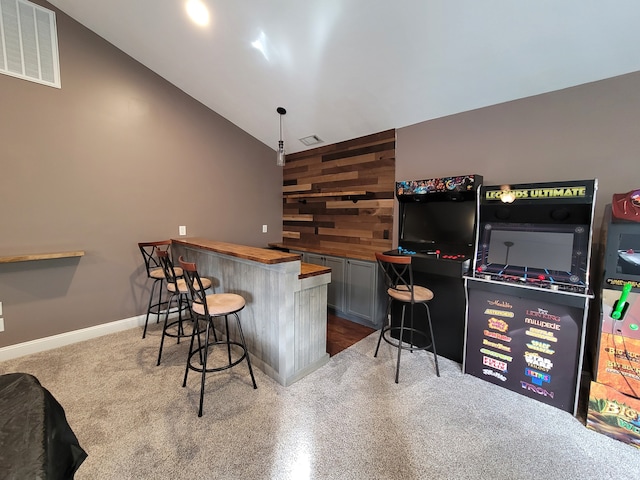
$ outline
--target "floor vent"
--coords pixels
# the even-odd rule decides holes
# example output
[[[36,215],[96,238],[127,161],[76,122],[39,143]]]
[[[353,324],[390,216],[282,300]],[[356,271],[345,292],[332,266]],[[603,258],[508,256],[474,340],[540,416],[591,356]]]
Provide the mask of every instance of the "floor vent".
[[[54,87],[61,88],[60,77],[55,13],[25,0],[0,0],[0,73]]]

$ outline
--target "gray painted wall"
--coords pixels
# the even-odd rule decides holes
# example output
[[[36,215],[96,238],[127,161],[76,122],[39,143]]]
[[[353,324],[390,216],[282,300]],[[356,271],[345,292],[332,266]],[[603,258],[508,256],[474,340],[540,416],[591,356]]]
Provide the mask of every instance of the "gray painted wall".
[[[257,246],[281,240],[281,198],[282,170],[275,165],[275,152],[207,108],[45,2],[38,2],[57,12],[62,89],[48,87],[0,74],[0,256],[85,249],[86,256],[71,260],[51,260],[0,265],[0,295],[6,332],[0,333],[0,347],[139,315],[145,311],[148,285],[136,242],[178,237],[178,225],[186,225],[188,235]],[[262,224],[268,224],[269,233],[262,234]]]
[[[420,179],[476,173],[483,175],[485,185],[590,179],[598,178],[598,186],[594,226],[599,229],[606,204],[611,202],[612,194],[640,188],[640,72],[605,80],[429,121],[397,130],[396,165],[396,180]]]

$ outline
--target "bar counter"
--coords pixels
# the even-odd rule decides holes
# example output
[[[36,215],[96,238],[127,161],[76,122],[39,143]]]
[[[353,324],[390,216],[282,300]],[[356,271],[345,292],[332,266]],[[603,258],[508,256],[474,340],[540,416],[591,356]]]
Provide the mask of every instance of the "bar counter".
[[[173,256],[177,259],[181,254],[187,261],[196,263],[200,275],[211,279],[216,293],[226,292],[239,294],[245,298],[246,306],[239,314],[252,363],[280,384],[288,386],[326,363],[330,357],[326,351],[327,307],[327,285],[331,280],[331,270],[325,267],[301,263],[300,255],[273,250],[215,241],[197,237],[172,239]]]

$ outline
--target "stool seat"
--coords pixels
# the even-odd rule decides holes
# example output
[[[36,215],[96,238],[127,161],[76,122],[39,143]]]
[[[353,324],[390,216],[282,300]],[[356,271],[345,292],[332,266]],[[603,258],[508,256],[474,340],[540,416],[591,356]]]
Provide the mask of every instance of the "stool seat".
[[[168,289],[171,293],[175,293],[188,294],[189,290],[185,280],[181,278],[182,279],[177,279],[176,283],[168,283]],[[205,290],[211,287],[212,283],[210,279],[206,278],[201,278],[202,286]],[[177,275],[179,270],[182,275],[182,269],[178,268],[175,268],[176,274]],[[196,284],[193,288],[199,288]]]
[[[394,288],[389,288],[387,291],[388,295],[394,299],[403,302],[412,302],[412,293],[410,288],[404,285],[399,285]],[[413,288],[413,299],[415,303],[429,301],[434,298],[433,292],[426,287],[414,285]]]
[[[245,307],[245,301],[243,297],[239,295],[230,293],[221,293],[219,294],[211,294],[206,296],[206,310],[203,304],[194,302],[192,306],[192,310],[199,315],[205,315],[207,309],[210,315],[219,316],[236,312]]]
[[[162,280],[166,278],[166,277],[162,268],[158,268],[150,271],[149,274],[150,277],[156,279],[160,279]],[[178,267],[177,266],[174,270],[177,277],[182,277],[183,275],[182,269]]]

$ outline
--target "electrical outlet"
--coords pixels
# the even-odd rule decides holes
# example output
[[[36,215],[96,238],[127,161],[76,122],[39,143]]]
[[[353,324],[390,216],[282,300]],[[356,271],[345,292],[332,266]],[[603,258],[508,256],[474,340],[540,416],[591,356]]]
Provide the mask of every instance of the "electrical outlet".
[[[186,235],[186,226],[179,226],[179,235],[183,236]]]
[[[3,315],[2,310],[2,302],[0,302],[0,317]]]
[[[4,324],[4,320],[1,316],[0,319],[0,332],[3,332],[5,328]]]
[[[268,228],[266,224],[264,225],[262,225],[262,233],[267,233]]]

